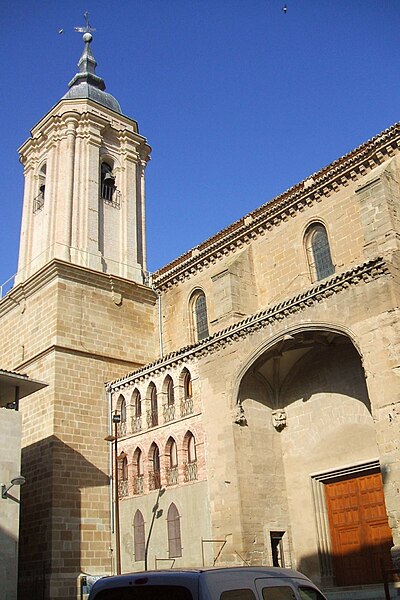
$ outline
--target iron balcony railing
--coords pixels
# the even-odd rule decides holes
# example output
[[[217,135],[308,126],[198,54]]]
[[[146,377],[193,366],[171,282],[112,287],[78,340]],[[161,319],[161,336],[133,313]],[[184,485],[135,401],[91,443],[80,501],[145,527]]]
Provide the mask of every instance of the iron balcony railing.
[[[193,481],[197,480],[198,476],[197,461],[192,461],[194,462],[185,463],[184,468],[184,481],[186,482]]]
[[[169,486],[176,485],[178,482],[178,466],[168,467],[166,472],[167,478],[167,485]]]
[[[181,410],[181,417],[184,417],[189,415],[193,413],[193,398],[189,397],[182,401],[180,406]]]
[[[158,425],[158,411],[156,410],[148,410],[147,413],[147,423],[149,428],[152,427],[154,427]]]
[[[160,489],[161,487],[161,476],[160,471],[150,471],[149,474],[149,489],[152,490]]]
[[[120,422],[117,427],[118,436],[125,436],[127,432],[127,425],[126,421],[122,421],[124,422]]]
[[[169,422],[175,419],[175,405],[173,404],[168,404],[164,405],[163,410],[164,422]]]
[[[133,485],[133,493],[136,495],[143,494],[144,488],[144,476],[142,475],[138,475],[134,478]]]
[[[120,208],[121,200],[121,194],[119,190],[115,186],[111,186],[103,183],[101,187],[101,197],[105,203],[118,209]]]
[[[131,420],[131,428],[133,433],[137,433],[137,432],[141,431],[142,427],[142,417],[140,416],[136,416],[138,417],[132,417]]]
[[[128,495],[128,480],[120,480],[118,483],[118,487],[119,495],[120,497],[124,497]]]
[[[33,212],[34,214],[38,212],[43,208],[44,204],[44,194],[45,193],[41,192],[34,198],[33,203]]]

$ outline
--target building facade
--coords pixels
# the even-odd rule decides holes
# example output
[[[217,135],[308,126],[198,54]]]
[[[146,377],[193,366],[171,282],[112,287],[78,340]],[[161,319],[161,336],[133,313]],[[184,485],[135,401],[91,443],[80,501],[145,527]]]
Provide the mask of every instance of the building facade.
[[[298,568],[326,587],[357,586],[380,582],[382,563],[387,567],[400,550],[399,347],[399,261],[400,209],[399,168],[400,128],[397,124],[147,277],[145,246],[145,168],[151,150],[134,120],[126,117],[97,74],[88,30],[84,35],[84,50],[68,92],[33,129],[30,139],[20,149],[25,181],[19,266],[15,285],[0,303],[1,352],[5,368],[23,372],[49,385],[27,402],[21,401],[23,420],[22,471],[27,480],[21,495],[20,598],[80,598],[81,575],[104,575],[118,569],[111,483],[112,452],[104,438],[111,432],[111,415],[119,414],[117,463],[122,571],[168,566],[255,564],[283,565]]]

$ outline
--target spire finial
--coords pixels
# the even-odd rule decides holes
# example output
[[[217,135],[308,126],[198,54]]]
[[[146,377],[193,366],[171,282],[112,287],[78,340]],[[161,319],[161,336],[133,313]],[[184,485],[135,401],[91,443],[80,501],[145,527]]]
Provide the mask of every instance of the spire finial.
[[[86,43],[90,43],[92,41],[92,37],[91,32],[97,31],[96,30],[96,29],[91,27],[89,20],[89,13],[90,12],[86,11],[83,15],[85,20],[86,25],[84,27],[82,26],[74,27],[74,31],[82,33],[84,33],[83,37],[83,41]]]

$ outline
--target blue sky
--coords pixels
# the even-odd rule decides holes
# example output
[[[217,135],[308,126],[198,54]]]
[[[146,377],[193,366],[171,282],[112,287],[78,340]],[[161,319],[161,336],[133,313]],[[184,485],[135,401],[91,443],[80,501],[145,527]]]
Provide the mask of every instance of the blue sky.
[[[97,73],[104,78],[108,91],[117,97],[125,114],[137,120],[141,132],[153,147],[152,160],[147,170],[147,219],[149,270],[155,270],[250,211],[396,122],[400,116],[400,0],[128,0],[122,1],[76,0],[0,0],[0,42],[2,77],[0,96],[2,159],[0,254],[0,284],[16,272],[23,189],[22,167],[18,161],[17,148],[28,138],[31,127],[67,92],[67,85],[77,70],[76,64],[82,51],[81,35],[73,32],[74,26],[83,24],[83,12],[88,8],[92,26],[97,28],[92,46],[98,64]],[[286,2],[288,13],[281,11]]]

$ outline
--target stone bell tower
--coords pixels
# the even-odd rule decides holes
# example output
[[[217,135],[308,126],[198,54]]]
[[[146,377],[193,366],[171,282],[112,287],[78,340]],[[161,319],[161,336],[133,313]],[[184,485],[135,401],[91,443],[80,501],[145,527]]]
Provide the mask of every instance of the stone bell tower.
[[[23,417],[22,454],[22,473],[27,480],[21,495],[19,562],[19,600],[81,598],[83,576],[111,574],[115,569],[110,480],[111,464],[108,444],[104,439],[109,432],[110,404],[104,384],[156,359],[156,293],[145,284],[145,194],[144,173],[150,150],[135,121],[123,115],[116,99],[105,91],[104,80],[95,73],[96,63],[91,50],[92,35],[88,21],[83,34],[84,48],[79,64],[79,71],[73,78],[65,95],[31,131],[31,136],[20,149],[25,181],[19,263],[15,285],[0,302],[0,349],[2,368],[23,373],[46,383],[47,387],[19,405]]]
[[[83,34],[84,49],[78,64],[79,70],[70,83],[68,92],[32,130],[31,137],[20,149],[21,160],[25,170],[25,190],[17,282],[22,282],[54,258],[67,262],[142,282],[146,267],[145,244],[145,167],[149,157],[150,148],[138,131],[137,123],[123,115],[116,99],[106,92],[103,79],[95,74],[96,62],[91,50],[92,34],[88,30]]]

